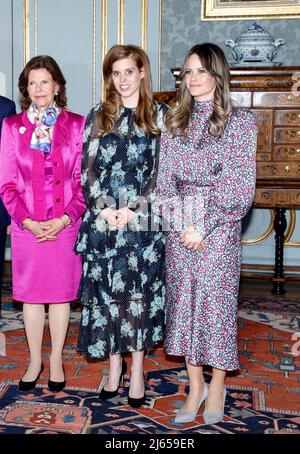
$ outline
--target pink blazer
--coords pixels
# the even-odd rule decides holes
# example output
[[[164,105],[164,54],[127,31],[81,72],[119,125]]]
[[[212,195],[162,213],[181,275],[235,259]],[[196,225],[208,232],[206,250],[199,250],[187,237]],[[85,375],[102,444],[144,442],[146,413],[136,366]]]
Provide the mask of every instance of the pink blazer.
[[[0,195],[7,210],[14,222],[20,227],[24,219],[28,217],[35,220],[46,220],[46,197],[44,189],[45,179],[45,164],[43,152],[30,148],[31,137],[35,126],[28,120],[27,113],[23,112],[6,119],[3,121],[0,154]],[[53,217],[58,217],[67,212],[70,217],[75,224],[86,209],[81,187],[81,170],[82,140],[84,124],[84,117],[63,109],[54,127],[53,134],[51,157],[53,173],[53,187],[52,191],[53,201]]]

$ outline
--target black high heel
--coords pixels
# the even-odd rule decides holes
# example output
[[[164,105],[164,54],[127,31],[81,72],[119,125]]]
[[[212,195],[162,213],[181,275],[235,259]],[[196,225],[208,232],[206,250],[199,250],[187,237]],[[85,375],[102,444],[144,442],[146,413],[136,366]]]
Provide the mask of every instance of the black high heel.
[[[108,391],[104,389],[104,386],[102,389],[99,394],[99,398],[102,399],[106,399],[104,400],[110,399],[117,396],[118,394],[118,390],[120,386],[124,386],[124,376],[127,370],[127,364],[123,358],[122,360],[122,367],[119,382],[117,389],[113,391]]]
[[[40,371],[35,380],[31,381],[23,381],[22,378],[19,382],[19,390],[22,391],[28,391],[35,388],[37,381],[39,378],[44,369],[44,367],[43,363],[42,363]]]
[[[146,399],[145,393],[145,389],[144,391],[144,395],[140,398],[134,398],[129,396],[129,393],[128,396],[128,405],[129,405],[134,408],[139,408],[143,405],[145,404],[145,397]],[[145,381],[145,374],[144,376],[144,383]]]
[[[66,385],[66,380],[59,382],[53,381],[49,379],[48,382],[48,387],[50,391],[55,392],[59,392],[63,390]],[[65,376],[65,372],[64,365],[62,366],[64,374]]]
[[[133,398],[128,395],[128,405],[129,405],[134,408],[139,408],[143,405],[145,404],[145,392],[144,395],[140,398]]]

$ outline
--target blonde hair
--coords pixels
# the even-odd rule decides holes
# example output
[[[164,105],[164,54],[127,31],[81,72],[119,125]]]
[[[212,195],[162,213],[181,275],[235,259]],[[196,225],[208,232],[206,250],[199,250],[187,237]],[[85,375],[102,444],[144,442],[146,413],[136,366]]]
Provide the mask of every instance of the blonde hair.
[[[194,99],[190,94],[185,81],[185,67],[190,56],[194,54],[198,56],[204,69],[214,78],[216,86],[214,94],[214,98],[213,111],[208,121],[210,133],[215,136],[223,134],[224,129],[227,118],[233,107],[230,92],[230,73],[228,63],[222,49],[216,45],[211,43],[204,43],[196,45],[191,48],[186,56],[180,75],[181,83],[178,94],[178,100],[177,104],[172,111],[167,111],[166,122],[166,127],[173,137],[176,133],[183,134],[189,123],[194,105]]]
[[[133,45],[114,45],[107,53],[103,62],[103,74],[106,92],[105,99],[96,116],[96,121],[95,136],[103,136],[108,134],[112,131],[119,116],[120,110],[122,106],[121,96],[115,89],[112,78],[112,67],[115,62],[122,59],[129,58],[133,59],[140,72],[143,68],[144,75],[139,88],[139,99],[136,111],[136,118],[137,126],[148,134],[159,134],[160,130],[156,127],[155,116],[156,111],[153,99],[150,66],[149,60],[147,55],[140,47]]]

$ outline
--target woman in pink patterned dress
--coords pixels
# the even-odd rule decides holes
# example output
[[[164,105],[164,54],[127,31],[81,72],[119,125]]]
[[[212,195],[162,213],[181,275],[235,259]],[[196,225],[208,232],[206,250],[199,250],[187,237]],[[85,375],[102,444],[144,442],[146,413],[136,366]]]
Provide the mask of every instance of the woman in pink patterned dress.
[[[256,128],[253,116],[249,110],[233,107],[229,89],[229,67],[223,52],[217,45],[205,43],[193,47],[187,54],[182,70],[182,77],[177,106],[167,114],[166,125],[162,133],[160,161],[157,184],[157,196],[165,217],[167,208],[169,228],[166,263],[167,275],[167,325],[165,347],[168,354],[185,356],[189,383],[189,393],[183,406],[177,413],[175,423],[192,422],[196,417],[201,404],[205,400],[204,420],[207,425],[223,420],[226,391],[224,386],[226,371],[239,369],[237,345],[237,307],[241,254],[241,221],[251,206],[255,192],[256,146]],[[209,388],[204,381],[202,365],[212,366],[212,377]]]

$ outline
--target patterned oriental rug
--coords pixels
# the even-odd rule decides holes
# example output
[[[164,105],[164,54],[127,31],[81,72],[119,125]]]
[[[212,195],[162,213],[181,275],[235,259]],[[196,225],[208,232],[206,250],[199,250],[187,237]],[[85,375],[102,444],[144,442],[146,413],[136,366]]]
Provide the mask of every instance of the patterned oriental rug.
[[[49,328],[45,329],[43,352],[44,370],[34,391],[19,393],[17,384],[25,370],[28,360],[28,352],[20,309],[11,303],[7,291],[2,308],[0,343],[1,350],[0,363],[0,434],[7,434],[197,434],[300,434],[300,329],[299,302],[268,298],[241,298],[239,308],[239,349],[241,368],[238,373],[231,373],[227,379],[227,395],[224,421],[212,426],[205,426],[201,410],[195,422],[184,424],[175,424],[174,417],[188,390],[187,377],[182,358],[167,357],[161,346],[147,355],[145,360],[146,378],[146,405],[137,410],[127,406],[129,375],[125,379],[125,388],[121,388],[118,396],[109,401],[98,400],[98,393],[105,382],[105,376],[108,371],[108,361],[88,362],[75,351],[80,315],[79,305],[73,310],[63,358],[67,377],[67,387],[58,394],[50,392],[47,387],[50,346]],[[205,373],[206,382],[210,381],[211,375],[209,369]],[[124,359],[130,363],[130,355]]]

